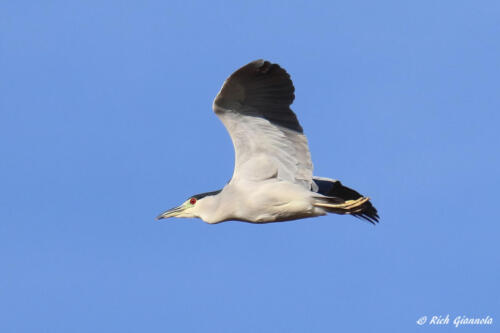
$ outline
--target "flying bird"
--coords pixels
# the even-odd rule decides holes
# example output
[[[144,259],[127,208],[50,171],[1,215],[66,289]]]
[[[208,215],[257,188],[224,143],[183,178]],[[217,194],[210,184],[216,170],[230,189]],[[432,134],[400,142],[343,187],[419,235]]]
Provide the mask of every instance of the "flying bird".
[[[157,219],[176,217],[190,218],[197,217],[210,224],[233,220],[256,223],[279,222],[325,215],[329,213],[353,215],[375,224],[379,219],[377,211],[368,198],[345,186],[338,180],[313,176],[313,167],[307,140],[295,114],[290,108],[294,98],[294,86],[288,73],[278,65],[262,60],[256,60],[240,68],[227,78],[213,103],[213,110],[225,126],[233,142],[235,153],[234,171],[231,180],[220,190],[193,195],[180,205],[159,215]]]

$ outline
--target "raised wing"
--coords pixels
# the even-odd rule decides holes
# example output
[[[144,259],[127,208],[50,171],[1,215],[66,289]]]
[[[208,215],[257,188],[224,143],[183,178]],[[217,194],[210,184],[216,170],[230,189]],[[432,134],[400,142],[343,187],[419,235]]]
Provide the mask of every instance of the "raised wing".
[[[242,180],[253,180],[258,181],[274,177],[302,184],[310,190],[312,183],[312,164],[307,139],[303,134],[302,128],[290,107],[294,99],[294,89],[293,84],[287,72],[278,65],[262,60],[257,60],[246,65],[235,72],[225,81],[213,104],[213,110],[224,124],[230,135],[235,149],[235,167],[231,182]]]

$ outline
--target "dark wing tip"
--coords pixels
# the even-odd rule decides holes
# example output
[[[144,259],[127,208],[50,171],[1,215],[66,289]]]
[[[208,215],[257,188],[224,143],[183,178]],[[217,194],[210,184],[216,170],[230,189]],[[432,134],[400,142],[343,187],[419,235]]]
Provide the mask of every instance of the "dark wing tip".
[[[318,179],[314,179],[314,181],[318,187],[318,193],[328,196],[339,198],[346,200],[356,200],[364,196],[360,194],[360,193],[350,188],[343,185],[340,181],[336,180]],[[379,223],[379,217],[377,209],[373,205],[369,200],[360,207],[360,211],[357,213],[352,213],[352,215],[358,218],[363,219],[373,224]]]
[[[300,125],[296,116],[290,108],[295,97],[294,93],[295,89],[289,74],[281,67],[277,64],[261,59],[251,62],[234,72],[225,82],[221,90],[215,99],[214,104],[214,109],[216,113],[223,112],[229,110],[252,116],[262,117],[274,124],[302,133],[303,129]]]
[[[379,216],[377,210],[372,204],[369,200],[368,202],[367,202],[363,205],[362,210],[360,213],[356,213],[352,214],[354,216],[365,220],[375,225],[379,222]]]

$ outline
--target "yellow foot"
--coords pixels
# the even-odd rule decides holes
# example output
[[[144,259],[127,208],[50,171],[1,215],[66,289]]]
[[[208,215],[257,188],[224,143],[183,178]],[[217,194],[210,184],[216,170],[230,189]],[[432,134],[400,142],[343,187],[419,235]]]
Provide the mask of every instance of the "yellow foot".
[[[339,204],[317,203],[315,203],[315,206],[328,208],[342,214],[349,214],[361,212],[363,204],[370,200],[368,197],[361,197],[361,198],[354,200],[348,200],[343,203]]]

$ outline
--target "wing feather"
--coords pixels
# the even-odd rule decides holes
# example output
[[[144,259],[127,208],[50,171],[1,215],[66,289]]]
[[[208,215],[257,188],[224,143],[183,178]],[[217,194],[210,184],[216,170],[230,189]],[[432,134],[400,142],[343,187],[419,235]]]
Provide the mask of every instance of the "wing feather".
[[[312,164],[307,140],[295,114],[290,108],[294,98],[294,89],[293,84],[288,73],[278,65],[262,60],[257,60],[246,65],[235,72],[225,81],[213,104],[214,111],[229,132],[235,149],[235,167],[231,183],[242,179],[249,180],[261,180],[274,177],[302,184],[309,189],[312,185]]]

